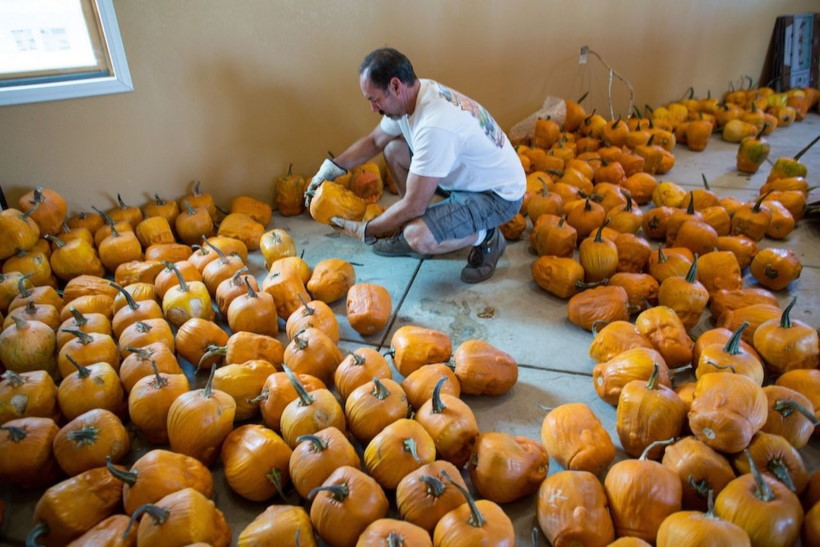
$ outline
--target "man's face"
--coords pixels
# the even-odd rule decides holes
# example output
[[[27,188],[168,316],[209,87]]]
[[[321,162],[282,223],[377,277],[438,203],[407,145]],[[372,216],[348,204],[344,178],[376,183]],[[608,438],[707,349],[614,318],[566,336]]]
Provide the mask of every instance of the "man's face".
[[[391,119],[398,119],[404,116],[405,112],[400,102],[396,87],[401,84],[396,77],[392,80],[386,89],[381,89],[372,84],[368,76],[367,71],[360,76],[360,87],[365,98],[370,104],[371,110]]]

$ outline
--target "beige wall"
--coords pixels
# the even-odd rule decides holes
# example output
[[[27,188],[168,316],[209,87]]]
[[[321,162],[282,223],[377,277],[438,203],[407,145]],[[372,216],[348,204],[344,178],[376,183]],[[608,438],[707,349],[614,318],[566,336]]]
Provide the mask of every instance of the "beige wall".
[[[816,0],[462,0],[131,0],[114,2],[135,89],[133,93],[0,108],[0,183],[11,202],[31,186],[42,185],[64,193],[72,210],[111,206],[118,191],[128,203],[143,204],[153,191],[176,199],[195,178],[224,205],[241,192],[268,200],[272,181],[293,162],[296,174],[311,175],[329,149],[337,153],[378,121],[359,92],[356,70],[361,58],[373,48],[390,45],[409,55],[420,76],[436,78],[482,102],[506,129],[538,107],[547,94],[575,99],[591,87],[587,105],[607,114],[607,69],[593,56],[585,67],[578,64],[579,48],[586,44],[632,83],[638,105],[657,104],[678,98],[691,84],[699,96],[724,92],[730,80],[761,74],[776,15],[812,11]],[[617,83],[616,109],[625,114],[626,96]]]

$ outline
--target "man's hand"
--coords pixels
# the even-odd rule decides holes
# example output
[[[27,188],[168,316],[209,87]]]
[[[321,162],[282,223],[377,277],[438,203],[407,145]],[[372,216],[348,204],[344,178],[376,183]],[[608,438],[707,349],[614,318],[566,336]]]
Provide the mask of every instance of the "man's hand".
[[[305,206],[309,207],[311,201],[316,191],[323,181],[328,180],[333,180],[345,174],[347,171],[338,165],[331,159],[325,159],[320,167],[319,171],[314,176],[311,180],[305,192]]]
[[[331,226],[338,232],[344,235],[371,245],[375,243],[377,239],[376,237],[366,235],[366,230],[368,222],[362,222],[344,219],[339,217],[331,217]]]

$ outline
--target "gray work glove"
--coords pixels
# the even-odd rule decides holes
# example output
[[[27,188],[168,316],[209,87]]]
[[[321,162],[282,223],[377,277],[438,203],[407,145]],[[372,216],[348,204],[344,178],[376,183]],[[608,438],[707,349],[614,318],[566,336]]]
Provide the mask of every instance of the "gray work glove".
[[[343,235],[347,236],[365,243],[365,244],[372,245],[376,243],[377,237],[365,235],[368,222],[349,220],[339,217],[331,217],[331,225],[335,230]]]
[[[323,161],[318,172],[314,176],[311,180],[305,192],[305,206],[309,207],[311,201],[319,186],[326,180],[333,180],[347,173],[347,171],[338,165],[331,159],[328,158]]]

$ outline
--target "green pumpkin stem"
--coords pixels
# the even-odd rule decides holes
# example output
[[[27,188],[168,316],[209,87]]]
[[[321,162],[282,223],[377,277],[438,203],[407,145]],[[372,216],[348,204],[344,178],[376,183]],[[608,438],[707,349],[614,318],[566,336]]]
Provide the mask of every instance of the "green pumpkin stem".
[[[288,366],[283,364],[282,367],[288,378],[295,390],[302,406],[310,406],[315,400],[307,391],[304,386],[293,372]]]
[[[752,476],[753,476],[756,486],[754,494],[759,500],[766,502],[772,502],[775,498],[774,493],[770,486],[764,479],[753,459],[749,450],[746,447],[743,452],[747,458]]]
[[[410,453],[414,461],[420,464],[423,463],[420,458],[418,454],[417,448],[417,444],[414,438],[411,437],[403,440],[403,448],[405,451]]]
[[[445,376],[442,376],[437,382],[434,388],[432,396],[432,412],[435,414],[441,414],[447,408],[441,399],[441,390],[444,383],[449,379]]]
[[[781,458],[774,458],[768,461],[767,469],[781,482],[789,488],[792,492],[796,492],[796,488],[785,463]]]
[[[138,521],[143,514],[148,514],[152,519],[155,525],[160,525],[164,523],[170,514],[169,510],[157,505],[149,504],[144,504],[136,509],[132,515],[128,525],[122,535],[123,538],[127,538],[134,522]]]
[[[317,435],[307,434],[299,436],[296,440],[297,444],[307,441],[312,444],[313,448],[316,452],[320,452],[325,450],[329,447],[326,441]]]
[[[688,283],[693,284],[697,281],[697,271],[698,255],[699,254],[695,253],[693,262],[688,271],[685,279]]]
[[[480,512],[472,495],[463,487],[459,484],[453,481],[445,471],[442,471],[441,474],[450,484],[460,491],[467,501],[471,512],[471,516],[468,520],[468,524],[474,527],[481,528],[486,522],[486,520]]]
[[[282,479],[283,477],[282,470],[276,467],[274,467],[265,474],[266,479],[273,484],[277,491],[280,497],[286,502],[288,501],[284,494],[283,489],[283,484]]]
[[[114,466],[110,456],[106,456],[106,467],[113,477],[130,486],[133,486],[136,482],[138,478],[138,471],[129,470],[127,471]]]
[[[653,362],[653,369],[648,380],[645,387],[649,390],[653,390],[657,389],[657,383],[658,385],[660,367],[657,362]]]
[[[426,487],[426,491],[427,495],[431,495],[437,498],[441,497],[446,489],[446,485],[436,477],[429,475],[422,475],[418,478],[421,482],[425,483]]]
[[[66,435],[68,439],[77,443],[80,445],[90,445],[95,443],[99,437],[100,431],[98,428],[91,426],[85,426],[80,429],[69,431]]]
[[[749,325],[749,321],[744,321],[732,335],[729,339],[724,347],[723,351],[728,354],[733,355],[737,355],[741,353],[740,347],[740,343],[742,339],[742,333]]]
[[[813,412],[812,412],[804,406],[793,400],[786,399],[775,401],[774,410],[781,414],[785,418],[791,415],[794,410],[800,413],[814,425],[820,424],[820,420],[817,419]]]
[[[792,326],[790,317],[790,313],[792,309],[796,302],[796,297],[794,297],[789,304],[782,313],[780,321],[780,328],[791,328]]]
[[[26,537],[25,542],[25,547],[39,547],[41,544],[39,538],[49,533],[49,529],[48,525],[42,522],[35,525]]]
[[[350,494],[347,484],[344,483],[340,484],[316,487],[309,492],[307,498],[309,500],[313,500],[318,493],[322,491],[327,491],[334,500],[338,502],[343,502]]]

